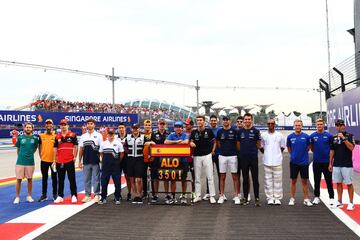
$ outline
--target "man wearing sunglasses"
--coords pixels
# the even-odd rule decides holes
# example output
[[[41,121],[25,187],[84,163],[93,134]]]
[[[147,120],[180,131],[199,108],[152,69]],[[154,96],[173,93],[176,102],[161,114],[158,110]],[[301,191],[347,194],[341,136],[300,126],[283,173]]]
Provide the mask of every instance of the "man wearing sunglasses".
[[[275,130],[275,120],[270,118],[267,122],[268,129],[269,130],[261,134],[261,146],[260,151],[264,154],[263,159],[265,176],[264,186],[265,194],[267,198],[267,205],[281,205],[281,200],[283,196],[282,179],[282,165],[283,157],[282,153],[286,147],[285,143],[285,139],[281,133]]]
[[[347,186],[350,201],[347,207],[347,210],[352,211],[355,207],[353,203],[354,189],[352,182],[353,167],[352,160],[352,152],[355,146],[354,138],[352,134],[348,133],[345,129],[346,129],[344,121],[340,119],[338,119],[335,124],[336,129],[337,133],[334,137],[333,143],[331,147],[330,156],[329,171],[332,172],[332,176],[334,181],[337,185],[338,203],[337,201],[336,207],[341,208],[343,207],[342,201],[343,185],[344,182]]]

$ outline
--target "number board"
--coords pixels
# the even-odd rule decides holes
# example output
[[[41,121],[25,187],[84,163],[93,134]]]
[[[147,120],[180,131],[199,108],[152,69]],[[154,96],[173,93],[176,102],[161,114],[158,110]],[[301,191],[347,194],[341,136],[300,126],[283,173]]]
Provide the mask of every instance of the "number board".
[[[183,163],[182,165],[183,158],[175,157],[160,157],[160,167],[158,170],[158,179],[164,181],[169,181],[167,180],[176,181],[180,181],[182,180],[183,170]]]

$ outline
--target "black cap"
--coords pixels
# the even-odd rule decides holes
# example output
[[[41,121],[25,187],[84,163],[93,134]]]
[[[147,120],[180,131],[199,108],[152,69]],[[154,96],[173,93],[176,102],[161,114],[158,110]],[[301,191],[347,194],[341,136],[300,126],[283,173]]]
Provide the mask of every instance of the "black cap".
[[[131,128],[139,128],[139,124],[135,123],[131,125]]]
[[[225,115],[221,118],[224,120],[230,120],[230,118],[226,115]]]
[[[335,123],[335,125],[345,125],[344,120],[340,119],[337,119]]]

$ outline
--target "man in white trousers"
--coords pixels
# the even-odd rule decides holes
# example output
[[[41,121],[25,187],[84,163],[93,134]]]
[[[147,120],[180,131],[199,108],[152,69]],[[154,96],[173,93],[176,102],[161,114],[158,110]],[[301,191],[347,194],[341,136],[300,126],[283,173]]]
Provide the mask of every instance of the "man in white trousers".
[[[202,168],[205,168],[206,176],[208,181],[210,198],[209,200],[212,204],[216,203],[215,196],[215,191],[213,171],[213,166],[212,157],[215,153],[216,145],[215,137],[212,130],[205,127],[205,118],[202,114],[196,117],[197,129],[192,131],[190,137],[190,146],[195,149],[193,153],[194,159],[195,183],[195,190],[196,196],[194,200],[194,203],[201,201],[201,178]]]
[[[265,176],[264,183],[264,188],[267,199],[267,205],[281,205],[281,200],[283,196],[282,179],[282,165],[283,157],[282,153],[286,146],[285,139],[281,133],[275,130],[275,126],[276,124],[274,119],[269,119],[267,122],[268,130],[261,134],[261,146],[260,150],[263,154],[263,160]]]

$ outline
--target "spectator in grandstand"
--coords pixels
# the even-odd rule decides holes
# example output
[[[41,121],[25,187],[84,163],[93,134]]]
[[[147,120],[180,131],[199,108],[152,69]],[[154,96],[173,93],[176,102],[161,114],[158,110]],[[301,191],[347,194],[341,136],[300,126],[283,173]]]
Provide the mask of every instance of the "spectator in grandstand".
[[[127,155],[125,152],[124,155],[122,159],[121,158],[120,168],[120,172],[123,172],[126,180],[128,192],[127,197],[127,201],[131,201],[132,200],[131,195],[131,182],[129,177],[127,173]],[[123,146],[125,143],[126,135],[127,137],[126,127],[124,123],[119,123],[118,128],[118,138],[121,142]],[[121,199],[121,194],[120,197]]]
[[[79,165],[81,169],[83,167],[85,192],[85,196],[81,201],[85,203],[91,201],[91,195],[92,185],[95,194],[94,201],[97,202],[100,200],[100,168],[99,161],[100,163],[99,149],[103,141],[102,135],[95,131],[95,127],[96,123],[95,119],[89,118],[86,122],[87,132],[81,136],[79,144],[80,149],[79,154]]]
[[[196,196],[194,200],[195,203],[201,201],[201,173],[203,168],[205,169],[207,180],[208,180],[210,197],[210,203],[216,203],[215,196],[215,191],[213,171],[213,167],[212,156],[215,152],[216,146],[215,137],[212,130],[205,127],[205,117],[202,115],[198,115],[196,118],[197,126],[198,128],[192,131],[190,138],[190,146],[195,149],[193,153],[194,159],[195,181],[195,188]]]
[[[125,150],[128,154],[127,161],[127,171],[131,181],[132,191],[133,189],[134,197],[132,203],[137,204],[142,204],[143,202],[141,195],[142,189],[142,180],[144,168],[144,159],[143,150],[146,139],[144,135],[139,132],[139,124],[133,124],[131,128],[131,134],[127,135],[125,142]]]
[[[309,198],[308,187],[308,181],[309,175],[308,171],[309,161],[308,150],[309,152],[310,139],[308,135],[302,131],[303,124],[301,120],[294,120],[294,126],[295,132],[291,134],[287,137],[287,147],[290,154],[290,174],[291,182],[290,193],[291,197],[289,201],[289,205],[295,205],[295,200],[296,184],[298,175],[300,172],[302,188],[304,195],[304,199],[303,204],[307,206],[313,206]]]
[[[167,144],[188,144],[189,142],[188,136],[183,132],[183,122],[177,120],[174,124],[174,132],[171,133],[166,139],[164,143]],[[186,180],[187,176],[187,172],[189,171],[189,167],[188,165],[187,158],[182,157],[182,158],[178,159],[180,160],[180,165],[182,165],[182,170],[183,170],[181,178],[182,180],[182,193],[180,197],[181,203],[187,203],[186,196],[186,192],[187,184]],[[171,189],[172,195],[170,200],[166,199],[166,203],[169,204],[175,203],[177,202],[175,194],[176,190],[176,183],[175,181],[171,181]]]
[[[57,173],[58,171],[58,197],[54,201],[54,203],[59,203],[63,202],[64,194],[64,186],[65,174],[67,173],[70,185],[71,197],[71,203],[77,203],[77,191],[75,171],[75,164],[78,151],[78,142],[76,134],[70,131],[69,130],[68,120],[64,119],[60,120],[61,132],[55,136],[54,151]]]
[[[325,179],[330,200],[330,205],[333,206],[334,202],[334,193],[332,181],[332,174],[329,170],[329,164],[330,148],[333,143],[333,136],[329,133],[324,130],[324,119],[316,119],[316,125],[317,131],[310,135],[310,148],[313,153],[313,162],[314,184],[314,199],[312,203],[316,205],[320,204],[320,189],[321,175],[323,174]]]
[[[253,126],[253,115],[247,112],[244,116],[244,124],[243,128],[239,130],[237,134],[238,146],[241,149],[239,153],[241,161],[241,166],[243,177],[243,187],[244,197],[241,202],[242,205],[248,205],[249,203],[248,197],[249,193],[250,186],[249,177],[249,171],[251,171],[251,175],[253,183],[254,192],[255,198],[255,206],[260,206],[259,192],[258,169],[258,150],[261,146],[260,137],[260,131]]]
[[[282,177],[282,165],[283,157],[282,153],[286,146],[285,139],[281,133],[275,130],[275,126],[276,124],[274,119],[270,119],[267,121],[268,131],[261,133],[261,146],[260,150],[263,154],[264,174],[264,189],[267,200],[267,205],[281,205],[281,200],[283,196]]]
[[[48,199],[47,195],[48,175],[49,167],[51,171],[52,187],[53,200],[57,199],[57,178],[58,180],[56,168],[54,160],[54,153],[55,133],[53,127],[53,119],[45,119],[45,133],[39,134],[39,154],[41,161],[40,165],[42,176],[42,194],[38,201],[40,202],[44,201]],[[52,167],[55,166],[55,168]]]
[[[212,160],[215,165],[217,172],[218,180],[219,186],[218,184],[219,193],[220,191],[220,181],[219,162],[219,149],[216,149],[214,154],[212,154]],[[210,129],[212,130],[215,137],[217,136],[217,133],[219,129],[218,124],[218,120],[217,116],[213,115],[211,115],[210,118]],[[203,200],[209,200],[210,196],[209,192],[208,179],[207,182],[207,186],[206,193],[203,198]],[[224,194],[224,198],[226,201],[226,197]]]
[[[26,199],[27,202],[34,202],[34,199],[32,197],[32,179],[34,171],[34,154],[37,149],[39,142],[38,137],[33,135],[33,129],[34,127],[32,123],[28,122],[24,126],[24,134],[19,136],[16,142],[17,152],[17,159],[15,168],[16,178],[16,197],[13,203],[18,205],[20,202],[20,195],[21,183],[23,178],[27,178],[28,184],[28,191]]]
[[[145,159],[142,179],[143,185],[143,193],[142,198],[144,198],[148,197],[148,183],[147,179],[148,175],[150,155],[146,154],[144,156]],[[152,122],[150,119],[146,119],[144,122],[144,129],[142,133],[144,135],[145,139],[147,142],[151,141],[152,126]],[[146,153],[147,151],[147,147],[149,146],[144,146],[145,150]],[[152,189],[154,192],[154,187],[152,182],[151,184],[152,185]]]
[[[191,184],[192,188],[192,201],[195,197],[195,180],[194,167],[193,156],[189,157],[188,156],[189,171],[191,172],[192,180]],[[192,132],[194,123],[192,119],[191,118],[187,118],[185,122],[185,128],[184,132],[188,137],[190,140],[191,132]]]
[[[236,129],[232,128],[230,118],[227,116],[223,116],[222,121],[223,119],[223,128],[219,129],[216,136],[217,149],[219,150],[219,157],[218,159],[220,176],[220,180],[219,184],[220,188],[218,203],[223,204],[226,199],[224,192],[225,188],[225,184],[226,174],[227,170],[229,170],[232,176],[234,189],[234,201],[235,205],[240,204],[239,191],[238,193],[239,187],[239,181],[237,172],[238,170],[237,147]]]
[[[99,151],[101,156],[102,167],[101,182],[101,189],[102,187],[101,198],[98,204],[103,204],[107,202],[107,190],[109,181],[111,176],[113,180],[115,187],[114,200],[116,205],[120,204],[121,188],[121,177],[120,162],[124,155],[124,151],[122,143],[117,139],[115,139],[115,131],[112,127],[108,131],[107,141],[101,143]]]
[[[158,200],[158,196],[157,196],[159,188],[158,171],[160,167],[160,159],[159,157],[155,157],[151,163],[149,164],[151,172],[151,179],[153,188],[152,191],[152,197],[151,202],[156,203]],[[151,141],[147,143],[150,145],[157,144],[164,144],[165,140],[166,140],[170,133],[170,132],[166,130],[166,121],[163,119],[159,119],[158,122],[158,129],[152,132],[151,135]],[[168,181],[164,181],[164,183],[167,183],[167,192],[168,190]]]
[[[337,201],[336,207],[341,208],[343,207],[342,199],[343,189],[343,183],[347,185],[349,198],[349,203],[347,207],[347,210],[351,211],[355,209],[353,202],[354,192],[354,188],[352,182],[353,167],[352,158],[352,152],[355,146],[354,138],[352,134],[347,132],[344,121],[340,119],[338,119],[335,124],[336,129],[337,133],[334,137],[333,143],[331,147],[330,155],[330,159],[329,170],[332,171],[332,176],[334,181],[337,185],[338,203]]]

